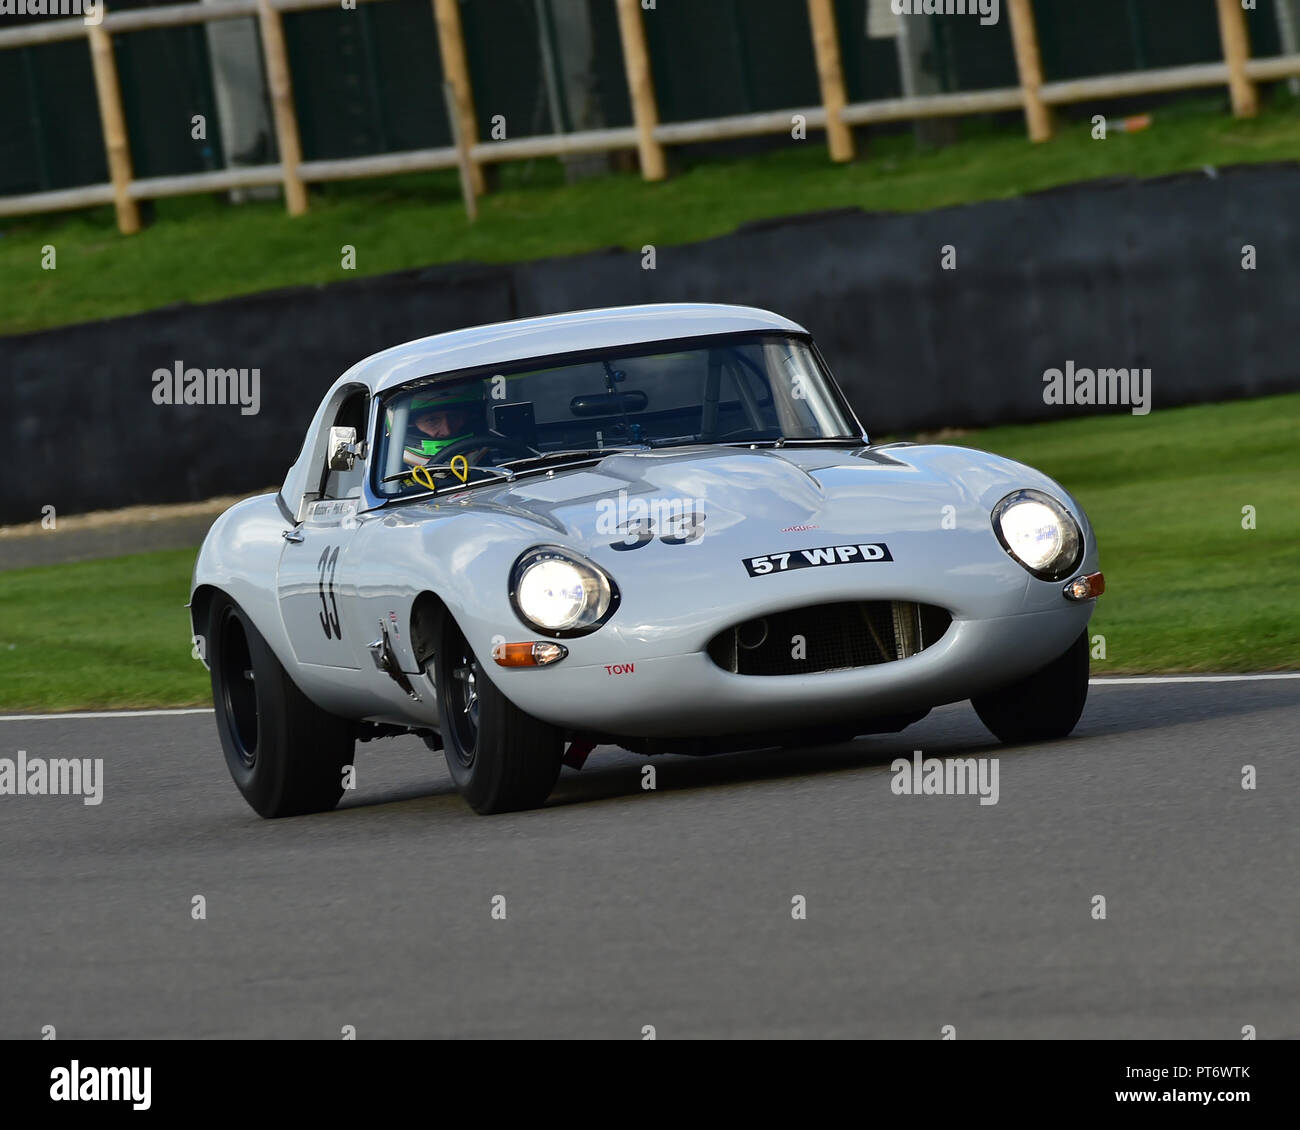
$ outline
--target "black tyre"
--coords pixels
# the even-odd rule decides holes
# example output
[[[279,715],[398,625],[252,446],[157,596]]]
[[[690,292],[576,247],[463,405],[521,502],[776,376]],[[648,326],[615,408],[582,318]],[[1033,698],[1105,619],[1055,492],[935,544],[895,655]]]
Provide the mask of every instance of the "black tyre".
[[[444,614],[434,666],[442,741],[448,769],[461,795],[480,815],[536,808],[545,803],[559,775],[563,753],[563,737],[559,730],[526,714],[511,703],[490,679],[452,618]]]
[[[1000,741],[1010,744],[1063,738],[1073,730],[1081,715],[1087,698],[1089,673],[1089,644],[1086,630],[1060,657],[1018,682],[971,700],[980,720]]]
[[[208,652],[217,727],[227,764],[236,786],[252,808],[266,819],[332,810],[343,793],[343,767],[351,762],[355,740],[351,724],[318,708],[300,692],[245,612],[227,597],[215,598],[209,615]]]

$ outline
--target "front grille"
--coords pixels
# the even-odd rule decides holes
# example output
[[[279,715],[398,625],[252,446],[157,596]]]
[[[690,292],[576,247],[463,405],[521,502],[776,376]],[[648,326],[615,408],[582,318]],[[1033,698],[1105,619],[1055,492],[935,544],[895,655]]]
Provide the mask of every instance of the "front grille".
[[[897,601],[869,601],[826,604],[784,611],[747,621],[721,632],[710,641],[707,650],[712,660],[723,669],[742,675],[790,675],[853,669],[906,658],[936,643],[952,622],[947,611],[933,606]]]

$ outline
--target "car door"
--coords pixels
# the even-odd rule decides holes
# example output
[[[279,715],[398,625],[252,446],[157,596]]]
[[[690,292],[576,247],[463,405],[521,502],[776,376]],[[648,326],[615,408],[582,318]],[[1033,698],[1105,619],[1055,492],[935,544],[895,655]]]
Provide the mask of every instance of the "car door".
[[[299,662],[354,669],[359,666],[358,653],[365,643],[351,638],[355,616],[349,615],[356,596],[354,557],[350,552],[356,529],[356,500],[318,500],[307,505],[304,520],[286,534],[277,579],[278,598],[287,633]]]
[[[277,579],[277,591],[282,618],[299,663],[358,669],[366,643],[355,636],[356,564],[354,546],[365,468],[364,459],[358,459],[351,470],[337,471],[327,468],[327,445],[319,445],[320,464],[312,478],[319,487],[316,498],[303,504],[301,520],[285,532]],[[365,436],[370,397],[361,389],[342,402],[332,424],[339,427],[352,427],[358,436]]]

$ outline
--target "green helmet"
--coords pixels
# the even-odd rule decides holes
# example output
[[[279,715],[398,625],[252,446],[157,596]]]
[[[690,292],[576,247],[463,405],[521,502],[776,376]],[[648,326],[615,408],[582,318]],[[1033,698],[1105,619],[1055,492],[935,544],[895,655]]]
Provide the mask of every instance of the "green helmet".
[[[414,395],[410,407],[411,415],[432,409],[442,409],[454,406],[481,406],[484,400],[484,391],[481,382],[475,382],[441,388],[435,386]]]
[[[467,412],[474,421],[481,422],[484,391],[481,381],[464,384],[442,388],[432,387],[415,395],[410,403],[410,417],[412,421],[422,413],[432,410],[451,410],[459,408]],[[425,436],[416,429],[412,423],[408,430],[406,448],[414,454],[425,456],[435,456],[451,445],[474,436],[478,432],[471,430],[451,437],[433,438]]]

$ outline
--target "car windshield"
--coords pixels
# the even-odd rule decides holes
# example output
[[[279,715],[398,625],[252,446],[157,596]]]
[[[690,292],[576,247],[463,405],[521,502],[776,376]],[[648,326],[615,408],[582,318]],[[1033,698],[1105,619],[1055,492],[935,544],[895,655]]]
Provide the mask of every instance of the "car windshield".
[[[428,379],[403,386],[385,400],[374,463],[376,491],[385,496],[429,489],[429,475],[415,470],[426,466],[440,476],[457,463],[457,477],[466,480],[466,468],[525,469],[532,465],[558,462],[566,452],[587,455],[624,447],[662,447],[692,444],[862,438],[845,405],[805,338],[775,334],[759,334],[670,345],[651,344],[593,357],[589,354],[539,368],[536,361],[503,367],[489,374]]]

